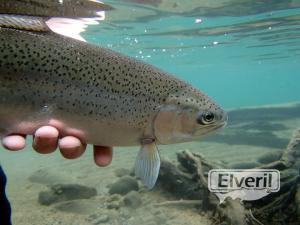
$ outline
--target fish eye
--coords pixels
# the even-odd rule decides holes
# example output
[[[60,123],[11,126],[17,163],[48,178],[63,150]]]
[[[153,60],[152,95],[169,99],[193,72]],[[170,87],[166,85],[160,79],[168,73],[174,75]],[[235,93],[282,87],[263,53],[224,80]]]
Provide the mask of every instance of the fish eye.
[[[207,113],[204,113],[200,115],[199,116],[197,119],[198,124],[206,125],[212,123],[214,121],[215,117],[214,113],[210,112],[205,112]]]

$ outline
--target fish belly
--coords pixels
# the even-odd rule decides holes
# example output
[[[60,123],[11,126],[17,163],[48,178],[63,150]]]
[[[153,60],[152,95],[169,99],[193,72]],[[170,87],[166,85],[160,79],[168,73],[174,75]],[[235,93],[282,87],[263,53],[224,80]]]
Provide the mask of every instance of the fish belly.
[[[12,100],[10,104],[0,104],[0,137],[15,133],[22,134],[34,134],[35,130],[42,126],[49,125],[56,127],[60,132],[61,136],[73,135],[78,137],[85,142],[96,145],[109,146],[130,146],[139,145],[143,134],[143,130],[127,126],[118,126],[115,124],[97,120],[88,117],[84,117],[77,114],[73,114],[57,110],[51,106],[39,108],[35,108],[29,105],[24,105],[21,103],[15,104]]]

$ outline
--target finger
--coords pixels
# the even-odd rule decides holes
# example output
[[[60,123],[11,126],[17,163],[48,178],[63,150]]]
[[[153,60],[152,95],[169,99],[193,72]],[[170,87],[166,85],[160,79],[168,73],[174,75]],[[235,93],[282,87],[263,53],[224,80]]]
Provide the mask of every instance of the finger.
[[[106,166],[110,164],[112,160],[113,152],[112,147],[96,146],[94,146],[93,148],[94,154],[94,160],[97,165],[101,167],[102,167]]]
[[[25,136],[19,135],[10,135],[6,137],[5,136],[2,140],[2,143],[3,147],[9,150],[14,151],[20,150],[24,148],[26,144]]]
[[[82,143],[78,138],[71,136],[66,136],[59,140],[58,145],[61,153],[65,158],[70,159],[74,159],[79,157],[84,153],[86,146],[86,144],[82,144]]]
[[[33,143],[32,145],[35,150],[40,153],[45,154],[53,152],[57,148],[59,132],[57,129],[51,126],[44,126],[36,130],[34,137]]]

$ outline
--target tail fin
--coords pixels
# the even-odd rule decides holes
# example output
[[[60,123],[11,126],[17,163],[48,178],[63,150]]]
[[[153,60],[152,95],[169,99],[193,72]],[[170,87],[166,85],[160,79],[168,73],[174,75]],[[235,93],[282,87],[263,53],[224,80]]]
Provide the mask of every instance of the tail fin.
[[[10,0],[8,1],[4,0],[0,0],[0,27],[12,28],[15,29],[39,32],[47,32],[52,31],[59,34],[80,40],[85,41],[79,34],[84,31],[87,26],[91,24],[98,24],[98,21],[105,19],[105,11],[114,9],[112,7],[96,0]]]
[[[8,14],[21,15],[41,17],[55,17],[76,18],[80,17],[85,18],[97,17],[99,12],[104,11],[112,10],[112,7],[99,1],[95,0],[0,0],[0,14]]]

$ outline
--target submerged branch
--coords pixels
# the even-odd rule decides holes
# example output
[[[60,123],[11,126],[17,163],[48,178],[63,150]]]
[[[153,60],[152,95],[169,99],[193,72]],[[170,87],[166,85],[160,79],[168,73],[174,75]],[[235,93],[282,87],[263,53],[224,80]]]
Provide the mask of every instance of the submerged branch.
[[[185,196],[192,197],[187,195],[193,190],[197,190],[194,194],[203,200],[183,200],[162,202],[155,206],[194,206],[196,205],[201,206],[202,210],[215,211],[213,219],[221,223],[225,221],[229,224],[234,225],[263,225],[263,221],[269,223],[271,218],[272,224],[278,224],[278,213],[286,210],[288,214],[297,213],[297,210],[289,210],[289,206],[295,204],[300,199],[295,199],[296,193],[300,194],[299,175],[296,161],[300,159],[300,129],[294,132],[287,146],[283,151],[280,159],[271,163],[254,168],[257,169],[278,169],[281,173],[281,188],[279,192],[270,194],[262,199],[246,203],[245,205],[238,200],[227,198],[224,203],[220,204],[216,196],[208,190],[208,183],[207,174],[210,169],[225,168],[225,166],[218,163],[207,160],[201,155],[185,150],[177,153],[177,159],[181,166],[177,166],[170,162],[162,163],[165,165],[162,169],[162,173],[165,177],[168,173],[167,179],[164,179],[163,187],[170,186],[176,186],[176,194],[180,198]],[[299,214],[289,217],[290,218],[300,218],[300,209]],[[188,192],[187,187],[192,187]],[[283,221],[288,218],[280,218]]]

